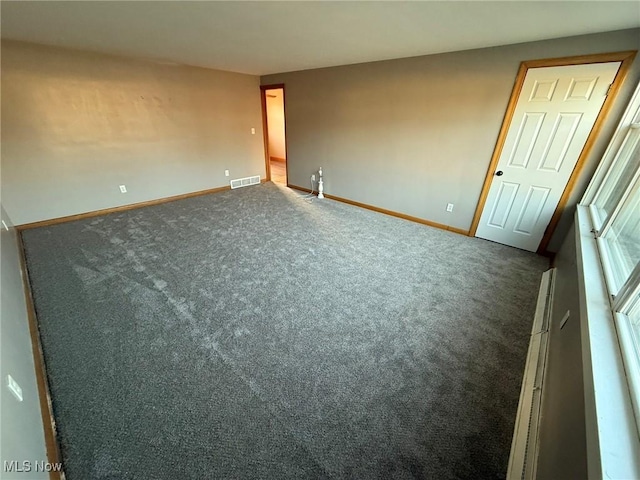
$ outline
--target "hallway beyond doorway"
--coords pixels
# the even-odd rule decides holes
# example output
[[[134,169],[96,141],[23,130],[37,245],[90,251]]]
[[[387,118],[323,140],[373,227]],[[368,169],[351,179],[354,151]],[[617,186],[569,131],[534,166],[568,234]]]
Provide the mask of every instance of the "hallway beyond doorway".
[[[275,85],[267,87],[261,87],[263,98],[263,117],[265,136],[265,145],[267,165],[267,178],[275,183],[287,185],[287,160],[285,134],[285,121],[284,90],[283,85]]]
[[[272,182],[280,184],[287,185],[286,161],[282,161],[273,157],[270,158],[271,180]]]

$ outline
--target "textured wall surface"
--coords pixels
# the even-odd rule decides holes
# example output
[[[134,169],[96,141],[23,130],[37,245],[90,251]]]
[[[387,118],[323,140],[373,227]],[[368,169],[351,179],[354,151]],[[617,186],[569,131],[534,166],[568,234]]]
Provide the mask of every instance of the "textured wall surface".
[[[263,84],[285,83],[287,110],[287,141],[289,160],[289,182],[295,185],[307,185],[309,176],[322,164],[325,175],[325,192],[339,196],[462,229],[469,229],[520,63],[527,60],[631,50],[640,48],[640,29],[621,31],[506,46],[266,76],[261,79]],[[640,64],[636,61],[583,171],[551,245],[554,251],[558,249],[571,223],[573,206],[580,197],[640,76]],[[446,213],[446,203],[455,203],[453,213]]]
[[[230,179],[265,173],[258,77],[191,67],[161,64],[130,59],[15,42],[2,42],[2,197],[4,205],[16,225],[222,186],[229,183],[223,170],[230,169]],[[129,193],[123,195],[117,187],[126,184]]]

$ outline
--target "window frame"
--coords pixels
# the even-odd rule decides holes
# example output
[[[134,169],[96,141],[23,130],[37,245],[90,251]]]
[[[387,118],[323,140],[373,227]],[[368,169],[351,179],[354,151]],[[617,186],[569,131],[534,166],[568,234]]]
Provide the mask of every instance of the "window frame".
[[[594,202],[589,206],[593,227],[592,231],[596,237],[601,256],[606,278],[610,293],[614,298],[618,296],[624,291],[629,288],[628,284],[632,277],[631,276],[634,270],[638,268],[638,263],[632,268],[630,273],[626,280],[619,282],[618,274],[614,270],[614,266],[627,262],[617,243],[609,243],[606,238],[608,233],[612,231],[613,225],[627,205],[630,196],[637,188],[640,192],[640,164],[638,169],[631,178],[627,180],[624,190],[613,210],[607,217],[601,229],[598,231],[593,214],[595,201],[598,197],[596,196]]]
[[[629,383],[627,379],[625,363],[619,337],[618,323],[614,315],[596,240],[592,231],[592,224],[587,206],[578,205],[576,212],[576,244],[580,305],[582,355],[585,402],[585,421],[588,473],[588,479],[617,478],[640,478],[640,444]]]
[[[609,214],[598,206],[596,202],[603,193],[603,189],[613,174],[613,171],[620,161],[624,161],[620,154],[630,141],[636,144],[631,148],[632,152],[640,148],[640,114],[638,114],[638,122],[633,122],[625,128],[626,131],[623,138],[616,148],[611,151],[608,148],[603,158],[601,165],[606,163],[606,167],[603,172],[596,171],[594,178],[595,184],[592,191],[588,190],[580,204],[588,204],[592,220],[597,232],[602,232],[603,235],[610,225],[612,221],[612,217],[616,214],[615,210]],[[633,180],[626,187],[622,194],[621,200],[617,204],[617,208],[623,203],[623,199],[628,196]],[[609,162],[605,162],[609,155],[611,158]],[[597,173],[602,173],[599,177]],[[604,219],[602,213],[604,213]]]
[[[576,237],[581,307],[583,356],[589,478],[640,478],[640,342],[640,337],[628,317],[640,294],[640,261],[638,261],[623,284],[618,287],[611,256],[616,256],[616,247],[609,244],[604,237],[620,214],[636,183],[640,181],[640,167],[628,178],[612,177],[614,169],[621,166],[620,162],[632,162],[638,146],[634,145],[629,155],[620,155],[628,141],[640,142],[640,88],[639,84],[585,193],[576,210]],[[596,204],[606,190],[623,192],[610,213],[603,220],[602,211]],[[613,180],[615,184],[607,186]]]

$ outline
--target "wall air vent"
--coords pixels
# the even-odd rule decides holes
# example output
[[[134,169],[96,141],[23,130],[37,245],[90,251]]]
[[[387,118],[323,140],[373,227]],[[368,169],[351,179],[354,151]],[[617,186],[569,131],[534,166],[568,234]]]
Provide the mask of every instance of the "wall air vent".
[[[231,189],[234,189],[251,185],[260,184],[260,176],[259,175],[237,179],[230,180]]]

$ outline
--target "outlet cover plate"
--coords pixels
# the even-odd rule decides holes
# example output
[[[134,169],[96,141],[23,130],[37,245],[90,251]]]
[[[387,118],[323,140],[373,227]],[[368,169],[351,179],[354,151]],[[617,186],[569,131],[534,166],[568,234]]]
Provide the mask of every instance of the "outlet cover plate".
[[[7,375],[7,387],[12,394],[16,397],[18,401],[22,402],[23,400],[22,390],[20,386],[11,375]]]

